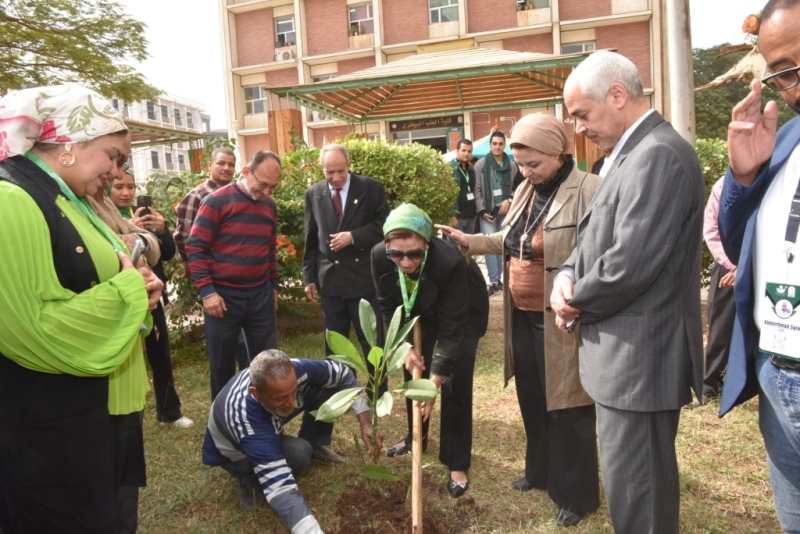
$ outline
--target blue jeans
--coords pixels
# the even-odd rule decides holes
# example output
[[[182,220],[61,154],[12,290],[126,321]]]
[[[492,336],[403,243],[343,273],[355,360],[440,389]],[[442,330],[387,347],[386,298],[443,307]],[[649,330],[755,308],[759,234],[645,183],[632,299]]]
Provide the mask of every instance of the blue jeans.
[[[779,368],[772,364],[766,354],[760,352],[756,359],[755,366],[761,391],[759,397],[759,424],[766,447],[770,476],[778,519],[784,533],[800,533],[800,453],[800,372]]]
[[[484,255],[489,278],[491,284],[501,281],[503,265],[501,255]],[[480,224],[480,233],[488,235],[503,231],[501,226],[506,216],[496,215],[493,222],[486,221],[482,216],[479,218]]]

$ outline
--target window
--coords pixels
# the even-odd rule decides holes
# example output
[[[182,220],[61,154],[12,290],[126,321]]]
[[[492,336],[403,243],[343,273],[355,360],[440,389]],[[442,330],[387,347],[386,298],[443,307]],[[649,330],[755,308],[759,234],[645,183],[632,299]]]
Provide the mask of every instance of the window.
[[[180,154],[178,156],[178,170],[182,171],[185,170],[185,164],[184,155]]]
[[[119,101],[117,98],[113,98],[112,101],[112,106],[113,106],[115,110],[119,111]]]
[[[595,50],[595,42],[591,41],[592,42],[586,42],[563,44],[561,47],[561,54],[570,54],[586,52],[593,51]]]
[[[550,0],[516,0],[517,10],[518,11],[533,9],[548,8],[550,7]]]
[[[372,4],[366,4],[355,6],[349,8],[349,31],[350,35],[360,34],[361,35],[374,33],[374,26]]]
[[[430,10],[430,23],[432,24],[451,21],[456,21],[459,19],[458,6],[458,0],[429,0]]]
[[[153,169],[158,169],[160,168],[159,161],[159,155],[157,151],[151,151],[151,165]]]
[[[174,112],[175,124],[179,126],[182,125],[181,113],[179,109],[178,108],[174,108]]]
[[[187,111],[186,113],[186,117],[187,127],[189,128],[193,128],[193,120],[191,112]]]
[[[276,29],[276,47],[286,46],[295,44],[296,40],[296,36],[293,17],[286,17],[284,18],[275,19]]]
[[[316,83],[328,80],[333,78],[337,75],[335,74],[325,74],[327,75],[322,75],[313,77],[312,79],[314,83]]]
[[[149,120],[155,120],[156,118],[154,106],[153,102],[148,100],[146,102],[147,116]]]
[[[173,170],[173,162],[172,153],[166,151],[165,156],[165,168],[168,170]]]
[[[245,100],[246,114],[265,113],[266,111],[266,88],[263,86],[251,86],[249,87],[245,87]]]
[[[161,109],[161,113],[162,121],[168,123],[169,121],[169,115],[168,108],[165,104],[160,106]]]

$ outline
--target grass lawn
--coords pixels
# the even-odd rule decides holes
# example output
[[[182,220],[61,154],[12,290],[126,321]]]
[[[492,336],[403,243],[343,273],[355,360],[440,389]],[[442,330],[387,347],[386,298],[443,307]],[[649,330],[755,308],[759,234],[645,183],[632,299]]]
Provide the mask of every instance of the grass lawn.
[[[513,383],[502,389],[502,324],[497,316],[502,300],[492,298],[493,316],[488,335],[481,341],[475,370],[473,459],[468,494],[455,500],[446,493],[447,469],[438,462],[438,404],[433,416],[428,450],[425,455],[427,485],[424,500],[424,516],[436,516],[438,528],[426,528],[425,532],[480,533],[564,532],[554,521],[557,510],[544,491],[516,492],[509,484],[522,475],[525,440]],[[254,532],[280,533],[286,531],[268,505],[247,513],[236,505],[234,480],[222,469],[201,465],[201,448],[210,401],[204,341],[174,348],[175,376],[184,411],[196,424],[188,431],[157,424],[151,392],[144,422],[149,485],[140,494],[139,525],[141,533]],[[757,401],[750,401],[721,420],[716,417],[718,403],[682,412],[677,443],[681,480],[681,532],[750,533],[780,532],[773,505],[763,443],[757,425]],[[410,499],[394,505],[407,510],[408,523],[390,529],[374,524],[368,505],[354,505],[342,495],[371,489],[358,472],[363,460],[353,441],[359,430],[355,417],[348,413],[334,431],[332,449],[347,457],[345,464],[334,466],[315,464],[297,482],[325,532],[410,532]],[[322,333],[294,332],[280,334],[279,347],[294,358],[322,358]],[[393,413],[379,422],[388,447],[405,433],[405,405],[397,396]],[[612,533],[604,500],[600,509],[568,532]],[[384,456],[382,462],[398,474],[410,474],[410,456],[389,459]],[[289,425],[289,431],[297,432],[298,420]],[[361,530],[351,528],[354,517]],[[399,373],[391,384],[401,381]]]

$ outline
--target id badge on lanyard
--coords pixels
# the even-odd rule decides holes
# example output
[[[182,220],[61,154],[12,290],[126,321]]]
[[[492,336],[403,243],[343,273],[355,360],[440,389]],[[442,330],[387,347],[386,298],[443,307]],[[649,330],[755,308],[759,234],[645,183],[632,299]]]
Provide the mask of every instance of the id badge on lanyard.
[[[791,359],[800,360],[800,297],[800,286],[767,282],[760,304],[762,321],[759,348],[764,352]]]

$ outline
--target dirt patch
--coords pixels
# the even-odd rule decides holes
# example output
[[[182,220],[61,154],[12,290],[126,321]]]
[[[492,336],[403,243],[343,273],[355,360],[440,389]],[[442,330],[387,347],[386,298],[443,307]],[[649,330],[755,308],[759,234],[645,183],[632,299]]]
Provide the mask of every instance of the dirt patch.
[[[393,534],[413,534],[411,522],[411,497],[409,487],[400,482],[374,482],[355,476],[349,489],[341,494],[337,503],[338,528],[328,531],[332,534],[368,533]],[[423,530],[425,534],[446,534],[463,531],[467,526],[462,519],[473,514],[477,504],[471,497],[465,496],[457,500],[452,499],[441,484],[435,484],[427,473],[423,473],[424,502],[423,507]],[[451,501],[449,506],[443,506],[440,501],[446,497]]]

